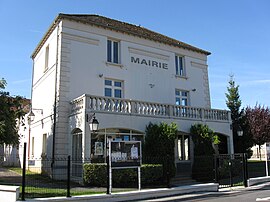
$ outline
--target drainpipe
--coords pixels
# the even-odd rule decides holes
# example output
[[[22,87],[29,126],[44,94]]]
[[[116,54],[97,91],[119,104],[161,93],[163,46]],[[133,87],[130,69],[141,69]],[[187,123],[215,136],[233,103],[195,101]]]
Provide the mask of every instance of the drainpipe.
[[[53,174],[53,169],[55,161],[55,141],[56,125],[56,115],[57,109],[56,111],[57,97],[57,82],[58,66],[58,57],[59,41],[59,25],[58,23],[57,30],[57,45],[56,56],[55,73],[55,92],[54,99],[53,116],[53,136],[52,153],[52,160],[51,164],[52,176]],[[56,21],[55,23],[57,23]]]
[[[28,150],[28,160],[30,157],[30,149],[31,133],[31,120],[28,120],[28,116],[27,118],[29,130],[28,133],[28,144],[27,142],[28,146],[27,144]],[[32,75],[31,88],[31,92],[29,93],[31,93],[30,97],[31,95],[30,100],[31,98],[30,107],[30,113],[32,110],[32,102],[33,86],[34,70],[34,61],[35,63],[33,56],[32,58],[33,62],[32,67]]]

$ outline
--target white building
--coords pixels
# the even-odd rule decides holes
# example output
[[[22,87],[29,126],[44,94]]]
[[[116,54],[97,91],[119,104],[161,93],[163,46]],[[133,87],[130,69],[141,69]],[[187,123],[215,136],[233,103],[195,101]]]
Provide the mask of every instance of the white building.
[[[192,145],[189,133],[191,125],[198,123],[208,124],[211,129],[225,137],[228,152],[233,154],[233,147],[230,115],[229,111],[211,109],[208,74],[207,56],[211,54],[206,51],[138,26],[96,15],[75,15],[59,14],[42,39],[32,54],[33,64],[32,99],[32,107],[35,114],[35,120],[31,123],[29,134],[25,134],[25,138],[29,142],[28,153],[28,158],[38,158],[42,155],[55,158],[70,155],[74,158],[90,161],[103,160],[106,152],[99,156],[95,155],[95,142],[102,142],[105,151],[106,147],[104,143],[108,134],[114,138],[130,139],[142,139],[146,128],[149,123],[174,122],[178,125],[179,133],[176,142],[175,161],[178,168],[182,165],[190,166],[192,157]],[[99,122],[99,132],[91,135],[88,123],[94,112]],[[76,167],[81,169],[81,161]],[[74,170],[76,165],[72,165]]]

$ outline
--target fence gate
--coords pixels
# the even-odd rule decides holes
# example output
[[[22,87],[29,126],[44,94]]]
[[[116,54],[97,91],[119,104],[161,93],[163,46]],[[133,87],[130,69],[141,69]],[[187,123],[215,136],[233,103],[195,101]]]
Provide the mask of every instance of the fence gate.
[[[229,187],[238,186],[242,185],[247,186],[247,159],[246,154],[224,154],[220,155],[215,155],[215,181],[219,184],[220,188],[225,187]]]

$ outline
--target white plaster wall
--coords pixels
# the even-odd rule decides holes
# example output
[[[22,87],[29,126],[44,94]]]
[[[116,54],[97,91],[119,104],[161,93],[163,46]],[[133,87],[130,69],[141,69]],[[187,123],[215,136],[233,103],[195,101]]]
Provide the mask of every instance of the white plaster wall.
[[[82,25],[71,22],[63,22],[63,34],[64,40],[69,43],[70,57],[70,93],[67,97],[71,100],[85,93],[95,95],[104,96],[104,79],[107,78],[115,79],[124,81],[124,98],[130,99],[175,104],[175,88],[190,91],[190,103],[193,106],[210,108],[209,88],[205,84],[204,71],[207,72],[206,57],[205,55],[157,43],[132,36],[101,29],[89,26]],[[107,53],[107,37],[120,40],[120,56],[121,66],[110,65],[106,63]],[[175,77],[175,53],[186,56],[185,61],[187,75],[187,79],[178,77]],[[131,63],[131,56],[154,60],[160,62],[164,62],[168,64],[168,70],[160,68]],[[201,67],[195,67],[191,65],[191,61],[197,63]],[[157,59],[160,55],[164,59]],[[152,88],[148,84],[156,85]],[[190,90],[196,88],[195,93]],[[134,48],[138,53],[133,53]],[[104,75],[100,79],[99,75]]]
[[[33,60],[34,66],[33,66],[32,101],[32,106],[35,117],[34,121],[31,124],[29,153],[31,153],[29,157],[38,158],[41,156],[42,150],[43,134],[47,134],[47,154],[50,158],[52,150],[51,148],[52,144],[52,123],[53,111],[55,92],[56,61],[57,53],[56,55],[57,45],[57,30],[54,30],[50,36],[46,41],[44,45],[36,56]],[[45,72],[45,54],[47,45],[49,48],[49,53],[48,68]],[[32,154],[32,138],[33,136],[35,141],[34,146],[34,157]],[[34,109],[43,109],[41,110],[36,110]],[[27,151],[28,154],[28,148]]]

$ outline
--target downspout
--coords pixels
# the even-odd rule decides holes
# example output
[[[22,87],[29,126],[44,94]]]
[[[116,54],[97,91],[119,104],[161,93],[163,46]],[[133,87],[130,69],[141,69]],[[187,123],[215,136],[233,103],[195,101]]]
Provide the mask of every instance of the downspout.
[[[31,90],[30,94],[31,92],[30,99],[31,97],[30,108],[30,113],[32,110],[32,102],[33,86],[34,70],[34,64],[35,62],[33,56],[32,58],[33,62],[32,67],[32,77],[31,86]],[[31,120],[28,120],[28,116],[27,118],[29,130],[28,133],[29,131],[28,138],[28,144],[27,142],[28,146],[28,160],[30,157],[30,149],[31,133]]]
[[[56,106],[57,102],[57,82],[58,66],[58,59],[59,53],[58,55],[59,43],[59,25],[58,23],[57,30],[57,45],[56,56],[55,73],[55,92],[54,99],[53,116],[53,136],[52,153],[52,160],[51,165],[52,175],[53,173],[53,168],[55,161],[55,141],[56,125],[56,114],[57,110]],[[59,79],[60,81],[60,78]]]

